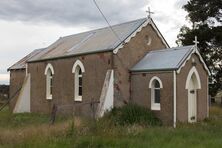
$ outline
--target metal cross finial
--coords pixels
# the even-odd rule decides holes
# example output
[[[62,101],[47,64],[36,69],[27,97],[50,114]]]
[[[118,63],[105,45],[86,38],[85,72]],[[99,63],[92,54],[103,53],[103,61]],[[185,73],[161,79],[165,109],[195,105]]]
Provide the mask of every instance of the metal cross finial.
[[[198,43],[199,45],[199,41],[197,40],[197,36],[195,36],[195,40],[192,42],[195,43],[196,48]]]
[[[149,6],[147,11],[146,11],[148,14],[147,18],[149,18],[147,19],[151,18],[151,14],[155,14],[154,13],[153,11],[152,13]]]

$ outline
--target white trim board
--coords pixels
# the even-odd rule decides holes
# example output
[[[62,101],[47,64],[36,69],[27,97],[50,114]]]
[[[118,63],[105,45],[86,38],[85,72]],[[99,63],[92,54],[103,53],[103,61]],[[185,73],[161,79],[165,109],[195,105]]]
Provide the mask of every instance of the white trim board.
[[[152,88],[152,83],[155,79],[156,80],[159,82],[160,86],[160,88],[163,88],[163,86],[162,82],[160,78],[156,76],[153,76],[149,82],[149,88]]]
[[[83,63],[79,60],[77,60],[74,64],[72,69],[72,73],[75,73],[76,67],[79,66],[80,66],[81,69],[84,74],[85,70]]]
[[[150,93],[151,97],[151,110],[161,110],[161,106],[160,103],[155,103],[155,102],[154,99],[155,101],[155,96],[154,92],[153,83],[154,80],[158,81],[160,85],[160,88],[158,89],[162,89],[163,87],[163,86],[162,82],[160,78],[156,76],[153,76],[149,82],[149,87],[151,90],[151,95]]]
[[[52,64],[48,63],[45,69],[45,73],[44,73],[46,76],[49,68],[54,76],[54,70]]]
[[[189,83],[191,78],[194,73],[197,79],[197,85],[198,83],[197,89],[201,89],[201,82],[199,74],[196,68],[197,67],[192,67],[189,72],[187,76],[185,89],[189,89]]]
[[[128,41],[129,43],[131,39],[137,35],[137,33],[138,33],[145,27],[149,24],[151,25],[156,32],[159,37],[160,37],[161,41],[165,44],[166,48],[170,48],[168,44],[164,38],[155,24],[152,19],[148,19],[137,29],[127,38],[122,42],[124,43],[121,43],[118,47],[113,50],[113,53],[116,54],[117,54],[120,49],[124,47],[124,44],[128,43]]]
[[[207,71],[208,75],[212,75],[211,74],[208,68],[201,55],[199,52],[197,47],[195,46],[193,46],[192,49],[192,51],[187,58],[183,61],[182,65],[180,65],[179,70],[178,68],[177,73],[180,73],[181,69],[185,66],[187,61],[190,60],[191,57],[193,53],[196,53],[198,56],[200,60],[203,65],[205,70]]]

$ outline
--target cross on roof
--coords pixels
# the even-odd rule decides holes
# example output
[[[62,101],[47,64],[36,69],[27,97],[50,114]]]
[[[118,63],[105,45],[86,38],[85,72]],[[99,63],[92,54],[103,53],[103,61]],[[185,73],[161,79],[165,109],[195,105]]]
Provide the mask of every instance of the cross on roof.
[[[147,11],[146,11],[148,14],[147,18],[151,18],[151,14],[155,14],[154,13],[153,11],[152,13],[149,6]]]
[[[197,36],[195,36],[195,40],[192,42],[195,43],[196,48],[198,43],[199,45],[199,41],[197,40]]]

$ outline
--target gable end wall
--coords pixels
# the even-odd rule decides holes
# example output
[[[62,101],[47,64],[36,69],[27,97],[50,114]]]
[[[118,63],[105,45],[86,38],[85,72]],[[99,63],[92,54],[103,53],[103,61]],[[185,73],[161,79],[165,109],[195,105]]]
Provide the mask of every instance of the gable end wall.
[[[115,106],[122,106],[125,102],[129,102],[130,100],[130,83],[131,79],[129,70],[140,60],[145,56],[148,51],[153,50],[166,48],[166,47],[161,40],[153,28],[149,24],[141,30],[136,36],[131,39],[129,43],[125,44],[125,45],[122,49],[121,48],[115,56],[114,54],[114,67],[115,71],[114,76],[115,80],[114,83],[114,99],[115,97],[114,102]],[[147,35],[152,38],[152,43],[148,47],[146,39],[145,38]]]
[[[186,82],[187,77],[190,70],[193,67],[192,62],[192,58],[194,58],[196,63],[196,66],[195,66],[199,74],[201,83],[201,89],[198,89],[197,92],[197,120],[199,121],[205,119],[207,116],[207,97],[208,91],[207,87],[208,75],[201,62],[196,54],[193,54],[189,60],[190,61],[187,61],[185,66],[183,67],[182,68],[179,74],[177,74],[177,120],[180,122],[188,122],[188,90],[185,88]]]
[[[14,108],[17,100],[18,98],[19,92],[16,94],[15,94],[22,86],[25,78],[26,72],[24,69],[19,69],[21,70],[11,70],[10,73],[10,81],[9,94],[10,92],[9,98],[13,100],[10,101],[9,107],[12,112]]]

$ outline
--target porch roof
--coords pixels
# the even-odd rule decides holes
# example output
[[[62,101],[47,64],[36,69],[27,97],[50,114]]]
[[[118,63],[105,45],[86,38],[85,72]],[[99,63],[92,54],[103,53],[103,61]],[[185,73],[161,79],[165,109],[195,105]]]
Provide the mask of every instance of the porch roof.
[[[147,71],[167,71],[176,70],[180,68],[180,67],[187,58],[193,51],[194,49],[194,45],[192,45],[190,46],[176,47],[172,48],[157,50],[151,51],[145,55],[145,57],[136,64],[131,70],[132,71],[138,71],[136,72],[142,71],[140,72]]]

